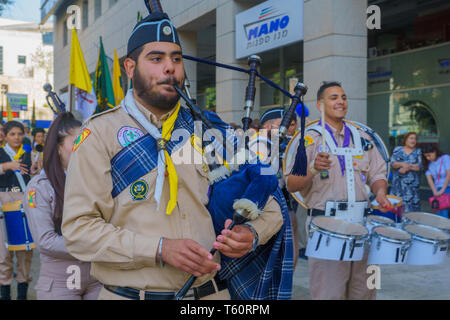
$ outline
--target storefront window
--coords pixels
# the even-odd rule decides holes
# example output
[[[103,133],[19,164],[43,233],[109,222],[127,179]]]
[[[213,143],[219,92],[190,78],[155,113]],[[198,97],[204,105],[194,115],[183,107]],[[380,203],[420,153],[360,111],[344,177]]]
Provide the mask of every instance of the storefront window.
[[[425,102],[418,100],[411,100],[399,105],[394,105],[390,112],[389,139],[391,150],[396,146],[400,145],[405,134],[409,132],[416,132],[418,136],[418,143],[425,143],[429,142],[438,143],[438,132],[436,122],[429,106]]]

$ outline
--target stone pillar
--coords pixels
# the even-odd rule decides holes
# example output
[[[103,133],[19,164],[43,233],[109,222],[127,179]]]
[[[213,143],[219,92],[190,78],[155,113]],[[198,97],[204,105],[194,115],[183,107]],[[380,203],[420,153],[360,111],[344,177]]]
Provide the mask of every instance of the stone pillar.
[[[216,111],[223,120],[227,122],[234,122],[242,126],[241,120],[244,115],[245,94],[245,90],[248,83],[248,74],[221,68],[216,68]],[[249,67],[246,60],[235,60],[235,15],[247,9],[252,5],[237,2],[230,0],[217,8],[216,11],[217,22],[216,27],[216,61],[221,63],[233,65],[247,69]],[[258,117],[259,103],[259,88],[257,85],[257,93],[255,99],[255,106],[251,118]]]
[[[183,49],[183,54],[196,57],[197,55],[197,33],[189,31],[181,31],[177,30],[180,40],[181,45]],[[196,99],[197,95],[197,63],[190,60],[184,59],[185,71],[190,83],[190,87],[189,90],[191,94],[193,99]]]
[[[349,108],[346,119],[367,123],[367,35],[366,18],[367,0],[304,0],[304,82],[309,89],[304,101],[310,109],[310,120],[318,118],[320,114],[316,107],[316,95],[322,81],[340,81],[348,98]]]

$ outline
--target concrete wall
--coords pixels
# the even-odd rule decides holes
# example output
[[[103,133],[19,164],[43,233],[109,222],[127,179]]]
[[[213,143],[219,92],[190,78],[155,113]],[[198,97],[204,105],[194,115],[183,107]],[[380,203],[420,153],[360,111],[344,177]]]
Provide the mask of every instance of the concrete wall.
[[[367,37],[366,18],[367,0],[305,0],[304,7],[304,82],[310,87],[304,100],[311,110],[310,119],[318,118],[320,114],[316,108],[316,93],[322,81],[340,81],[348,97],[349,107],[347,118],[364,123],[367,121]]]

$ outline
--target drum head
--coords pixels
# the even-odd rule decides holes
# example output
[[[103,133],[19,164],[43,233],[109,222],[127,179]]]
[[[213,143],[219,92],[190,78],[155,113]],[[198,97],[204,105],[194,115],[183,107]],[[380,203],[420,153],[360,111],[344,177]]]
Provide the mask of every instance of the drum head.
[[[319,216],[321,217],[316,217],[312,219],[312,223],[322,229],[335,233],[348,236],[360,236],[368,234],[368,230],[360,224],[354,223],[349,222],[331,217]]]
[[[411,212],[404,214],[405,217],[414,222],[418,224],[426,225],[441,229],[448,231],[450,231],[450,219],[444,218],[446,217],[441,217],[435,214],[428,213],[422,212]]]
[[[377,222],[383,224],[394,224],[394,221],[391,219],[383,216],[373,215],[369,215],[367,218],[367,222],[369,223],[373,221],[373,222]]]
[[[416,235],[426,239],[437,241],[446,241],[446,240],[450,239],[450,236],[441,230],[428,226],[424,225],[414,224],[404,225],[404,229],[408,232],[414,235]]]
[[[400,229],[391,227],[380,226],[374,228],[373,231],[378,234],[391,239],[402,240],[407,240],[411,239],[411,235],[407,232]]]

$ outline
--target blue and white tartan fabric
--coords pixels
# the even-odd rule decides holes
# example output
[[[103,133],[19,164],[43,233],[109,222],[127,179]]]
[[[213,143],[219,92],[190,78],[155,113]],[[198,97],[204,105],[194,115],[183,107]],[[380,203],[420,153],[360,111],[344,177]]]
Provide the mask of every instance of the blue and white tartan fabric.
[[[113,198],[115,197],[132,183],[152,170],[157,166],[158,156],[156,141],[151,135],[147,133],[142,137],[133,142],[129,146],[125,147],[111,159],[111,172],[113,185],[112,194]],[[185,129],[188,134],[184,136],[180,136],[178,141],[173,136],[166,146],[168,153],[170,154],[183,146],[186,142],[190,142],[190,136],[194,131],[194,120],[189,110],[182,106],[174,125],[174,129]],[[232,128],[225,123],[213,112],[203,112],[207,117],[221,132],[225,136],[226,130]],[[227,151],[223,150],[224,154]]]
[[[239,259],[231,259],[221,255],[221,261],[222,268],[219,272],[220,278],[227,281],[230,294],[232,299],[247,300],[291,300],[294,266],[294,253],[292,229],[287,206],[281,190],[278,187],[273,196],[280,206],[283,217],[283,224],[279,232],[274,236],[265,245],[259,246],[252,252]]]

